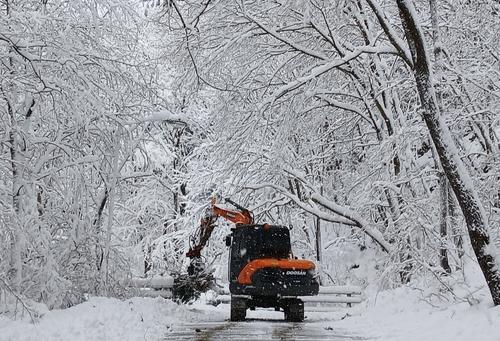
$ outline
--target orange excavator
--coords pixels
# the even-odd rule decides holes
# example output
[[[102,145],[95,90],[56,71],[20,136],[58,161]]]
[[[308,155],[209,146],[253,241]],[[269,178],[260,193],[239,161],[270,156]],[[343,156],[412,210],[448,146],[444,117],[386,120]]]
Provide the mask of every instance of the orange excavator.
[[[291,321],[304,321],[304,305],[298,296],[310,296],[318,294],[319,288],[315,265],[312,261],[297,258],[292,256],[289,227],[266,224],[255,224],[252,213],[247,209],[228,199],[225,201],[234,206],[237,210],[231,210],[219,207],[213,198],[211,203],[200,223],[200,227],[195,235],[191,240],[191,246],[186,255],[192,260],[188,271],[192,277],[204,270],[200,266],[201,252],[206,245],[215,227],[217,219],[221,217],[236,224],[231,228],[231,232],[226,238],[226,244],[229,248],[229,287],[231,294],[231,321],[240,321],[245,319],[247,309],[255,310],[256,307],[272,307],[279,311],[284,311],[285,319]]]

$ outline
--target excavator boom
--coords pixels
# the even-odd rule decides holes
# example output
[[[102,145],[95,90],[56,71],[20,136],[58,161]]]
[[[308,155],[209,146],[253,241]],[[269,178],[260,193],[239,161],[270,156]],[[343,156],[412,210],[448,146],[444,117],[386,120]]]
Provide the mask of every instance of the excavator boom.
[[[253,217],[250,211],[237,204],[229,199],[225,201],[236,207],[239,210],[231,210],[223,208],[215,204],[215,199],[212,197],[211,205],[207,210],[205,216],[200,220],[200,225],[194,238],[192,238],[193,245],[191,245],[190,249],[186,254],[187,257],[192,258],[196,258],[201,256],[201,251],[205,246],[209,239],[214,229],[217,219],[221,217],[238,225],[248,225],[253,224]]]
[[[253,218],[248,210],[242,211],[235,211],[224,209],[213,204],[212,208],[213,214],[217,217],[222,217],[229,221],[233,222],[237,225],[248,225],[253,223]]]

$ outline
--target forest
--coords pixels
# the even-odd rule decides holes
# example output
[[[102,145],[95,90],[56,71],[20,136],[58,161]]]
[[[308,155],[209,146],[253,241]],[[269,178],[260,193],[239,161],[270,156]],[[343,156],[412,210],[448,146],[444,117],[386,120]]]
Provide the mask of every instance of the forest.
[[[0,0],[0,314],[12,314],[12,305],[29,311],[31,301],[53,310],[74,307],[94,295],[124,299],[134,296],[130,278],[185,272],[189,243],[211,198],[228,198],[253,211],[257,222],[289,226],[295,256],[316,261],[321,285],[358,285],[379,292],[409,287],[432,306],[437,302],[500,305],[500,43],[500,1],[493,0]],[[227,251],[223,241],[231,225],[220,221],[203,254],[219,283],[227,278]]]

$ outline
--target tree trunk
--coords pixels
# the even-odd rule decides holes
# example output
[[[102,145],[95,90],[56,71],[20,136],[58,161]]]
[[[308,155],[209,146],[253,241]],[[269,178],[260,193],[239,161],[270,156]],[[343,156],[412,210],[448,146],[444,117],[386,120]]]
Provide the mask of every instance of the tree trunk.
[[[447,244],[448,231],[449,203],[448,199],[449,193],[449,184],[443,171],[440,177],[440,204],[441,208],[440,221],[440,248],[439,252],[440,264],[443,269],[446,273],[451,273],[451,268],[449,264]],[[443,80],[442,73],[442,50],[439,27],[438,20],[438,12],[436,0],[429,0],[431,19],[433,34],[432,33],[433,43],[433,48],[435,60],[435,69],[440,84]],[[441,112],[443,111],[442,91],[437,90],[437,105]],[[436,167],[442,170],[437,154],[433,148],[433,153],[436,163]]]
[[[316,217],[316,227],[316,246],[316,261],[319,263],[323,262],[322,261],[322,247],[321,226],[321,219],[318,217]],[[320,284],[323,284],[322,279],[321,272],[320,274],[318,270],[319,280]]]
[[[321,231],[321,219],[318,217],[316,217],[316,260],[319,262],[321,262],[322,258],[322,250]]]
[[[107,296],[109,293],[109,276],[110,278],[109,269],[112,232],[113,226],[116,191],[117,182],[119,170],[118,165],[118,160],[119,156],[118,147],[112,148],[112,169],[111,180],[109,194],[108,214],[108,218],[105,238],[104,257],[104,263],[102,269],[101,276],[101,280],[104,286],[104,292]]]
[[[449,189],[448,182],[445,175],[443,173],[440,180],[440,200],[441,204],[440,227],[440,237],[441,237],[439,254],[440,258],[440,264],[443,269],[446,273],[451,273],[451,268],[449,264],[448,255],[447,243],[448,233],[448,220],[449,214],[448,197],[448,193]]]
[[[7,110],[10,122],[9,142],[10,158],[12,177],[12,197],[13,217],[11,226],[12,232],[11,241],[9,278],[13,289],[19,292],[23,273],[22,253],[24,249],[25,239],[23,229],[33,223],[26,223],[31,218],[36,207],[36,203],[33,207],[33,198],[29,197],[34,194],[32,187],[29,182],[23,180],[23,173],[27,173],[25,169],[27,162],[25,154],[27,144],[26,139],[29,134],[31,121],[32,111],[35,101],[31,95],[25,95],[25,100],[23,106],[15,109],[8,97],[1,88],[1,92],[7,104]],[[22,125],[15,120],[18,115],[22,120]]]
[[[464,256],[463,241],[463,233],[459,225],[458,213],[457,211],[455,198],[452,190],[448,188],[448,225],[453,235],[453,241],[457,251],[458,258],[460,259]]]
[[[423,116],[440,159],[443,169],[454,192],[465,219],[472,246],[491,293],[495,305],[500,305],[500,273],[496,267],[494,256],[487,251],[490,244],[490,238],[488,232],[488,224],[486,215],[468,172],[462,162],[449,130],[439,111],[433,84],[432,71],[424,37],[413,3],[408,0],[396,0],[407,41],[412,55],[414,67],[414,75],[423,110]]]
[[[5,97],[7,104],[7,109],[10,120],[10,131],[9,136],[11,169],[12,173],[12,198],[13,216],[11,228],[12,230],[10,256],[9,280],[12,287],[16,292],[19,292],[22,276],[22,231],[21,232],[22,225],[19,220],[21,207],[21,202],[20,194],[21,188],[19,164],[20,158],[18,147],[18,139],[16,131],[17,124],[15,119],[14,110],[6,96]]]

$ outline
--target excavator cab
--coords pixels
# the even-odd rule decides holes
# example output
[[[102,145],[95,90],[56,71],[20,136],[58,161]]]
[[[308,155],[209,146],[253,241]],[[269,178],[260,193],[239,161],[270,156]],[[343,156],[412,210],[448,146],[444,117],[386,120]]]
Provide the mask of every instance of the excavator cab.
[[[229,266],[228,279],[230,282],[237,282],[238,276],[245,265],[254,260],[262,258],[267,258],[286,259],[291,258],[292,253],[291,251],[290,236],[288,228],[281,226],[268,226],[264,229],[263,225],[247,225],[232,229],[231,238],[229,257]]]

